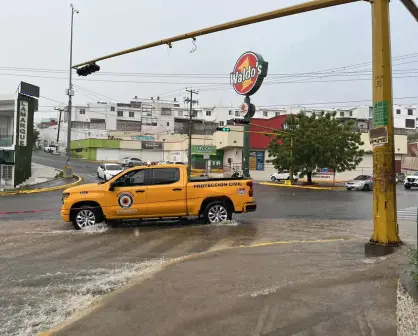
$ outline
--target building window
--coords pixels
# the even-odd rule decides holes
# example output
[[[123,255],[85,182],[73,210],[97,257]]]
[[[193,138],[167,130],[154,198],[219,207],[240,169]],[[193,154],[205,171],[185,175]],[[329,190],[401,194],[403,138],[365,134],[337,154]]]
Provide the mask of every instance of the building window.
[[[231,110],[229,110],[229,115],[233,115],[233,111]]]
[[[168,126],[170,126],[170,123],[168,122],[165,124]]]
[[[280,112],[275,112],[275,116],[278,117],[276,116],[280,116]]]
[[[405,119],[405,128],[415,128],[415,119]]]
[[[344,117],[344,112],[342,110],[340,113],[340,117]]]
[[[224,121],[219,121],[219,126],[224,126]]]
[[[129,116],[130,118],[134,118],[134,112],[129,112]]]
[[[115,107],[113,106],[111,106],[111,111],[115,111]]]
[[[350,117],[354,116],[353,115],[353,111],[350,111],[349,114]]]
[[[235,116],[238,117],[239,117],[239,112],[237,109],[235,112]]]
[[[401,110],[400,109],[396,109],[396,114],[399,115],[401,114]]]
[[[211,116],[211,111],[206,111],[206,116]]]
[[[123,117],[123,111],[117,111],[117,116],[119,117]]]
[[[161,115],[171,115],[171,108],[163,108],[165,107],[161,108]]]
[[[80,114],[81,115],[85,115],[85,109],[80,109],[79,115]]]
[[[268,115],[268,111],[263,111],[263,117],[267,117]]]
[[[412,109],[408,109],[407,113],[408,111],[408,115],[413,115],[413,110]]]
[[[179,117],[183,117],[183,111],[178,111],[178,115]]]
[[[2,179],[7,180],[12,180],[13,176],[13,166],[11,165],[0,165],[1,171],[1,175],[0,175]]]

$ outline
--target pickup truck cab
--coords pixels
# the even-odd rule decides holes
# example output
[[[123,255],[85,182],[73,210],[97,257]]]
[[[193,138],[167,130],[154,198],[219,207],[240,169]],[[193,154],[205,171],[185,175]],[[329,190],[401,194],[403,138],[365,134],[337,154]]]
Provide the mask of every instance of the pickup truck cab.
[[[253,181],[249,179],[237,178],[220,179],[198,178],[188,181],[186,165],[167,164],[169,165],[138,166],[125,170],[108,181],[94,184],[86,184],[66,189],[63,193],[63,204],[61,210],[61,216],[64,221],[73,223],[75,229],[80,229],[97,224],[104,220],[151,219],[193,217],[203,218],[206,224],[215,223],[231,219],[233,213],[244,213],[257,210],[253,194]]]

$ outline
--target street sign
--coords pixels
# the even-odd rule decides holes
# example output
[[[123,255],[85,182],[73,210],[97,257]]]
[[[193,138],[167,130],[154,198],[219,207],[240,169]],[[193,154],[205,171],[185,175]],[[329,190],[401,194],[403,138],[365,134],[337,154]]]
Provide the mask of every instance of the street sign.
[[[248,113],[250,106],[249,108],[249,104],[245,103],[242,103],[240,106],[240,113],[243,117],[244,116]]]
[[[262,56],[253,52],[246,52],[240,57],[236,63],[232,72],[230,75],[230,79],[235,91],[239,94],[247,96],[250,96],[257,92],[267,74],[268,66],[268,62],[265,62]]]

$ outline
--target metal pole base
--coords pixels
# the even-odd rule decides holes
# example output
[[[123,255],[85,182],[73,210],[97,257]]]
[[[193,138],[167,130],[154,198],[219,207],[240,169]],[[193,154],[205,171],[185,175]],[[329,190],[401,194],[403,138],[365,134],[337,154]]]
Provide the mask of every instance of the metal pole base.
[[[73,171],[72,166],[68,165],[66,165],[65,167],[64,165],[63,176],[64,178],[73,177]]]
[[[365,257],[380,257],[385,256],[391,254],[395,252],[397,247],[401,247],[402,243],[396,244],[380,245],[374,242],[370,241],[369,242],[365,244]]]

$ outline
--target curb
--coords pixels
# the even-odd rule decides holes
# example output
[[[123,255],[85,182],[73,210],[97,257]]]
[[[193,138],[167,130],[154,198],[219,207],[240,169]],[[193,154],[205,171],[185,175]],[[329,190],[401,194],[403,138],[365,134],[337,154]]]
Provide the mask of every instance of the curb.
[[[77,181],[64,185],[57,186],[53,187],[37,189],[29,190],[21,190],[10,192],[0,192],[0,196],[10,196],[20,194],[28,194],[46,192],[64,189],[74,186],[82,182],[82,178],[79,176],[75,175],[73,176],[77,178]]]
[[[268,182],[260,182],[257,184],[272,186],[278,187],[295,188],[305,189],[322,190],[345,190],[345,188],[343,187],[336,187],[316,186],[311,186],[291,185],[279,184]]]

